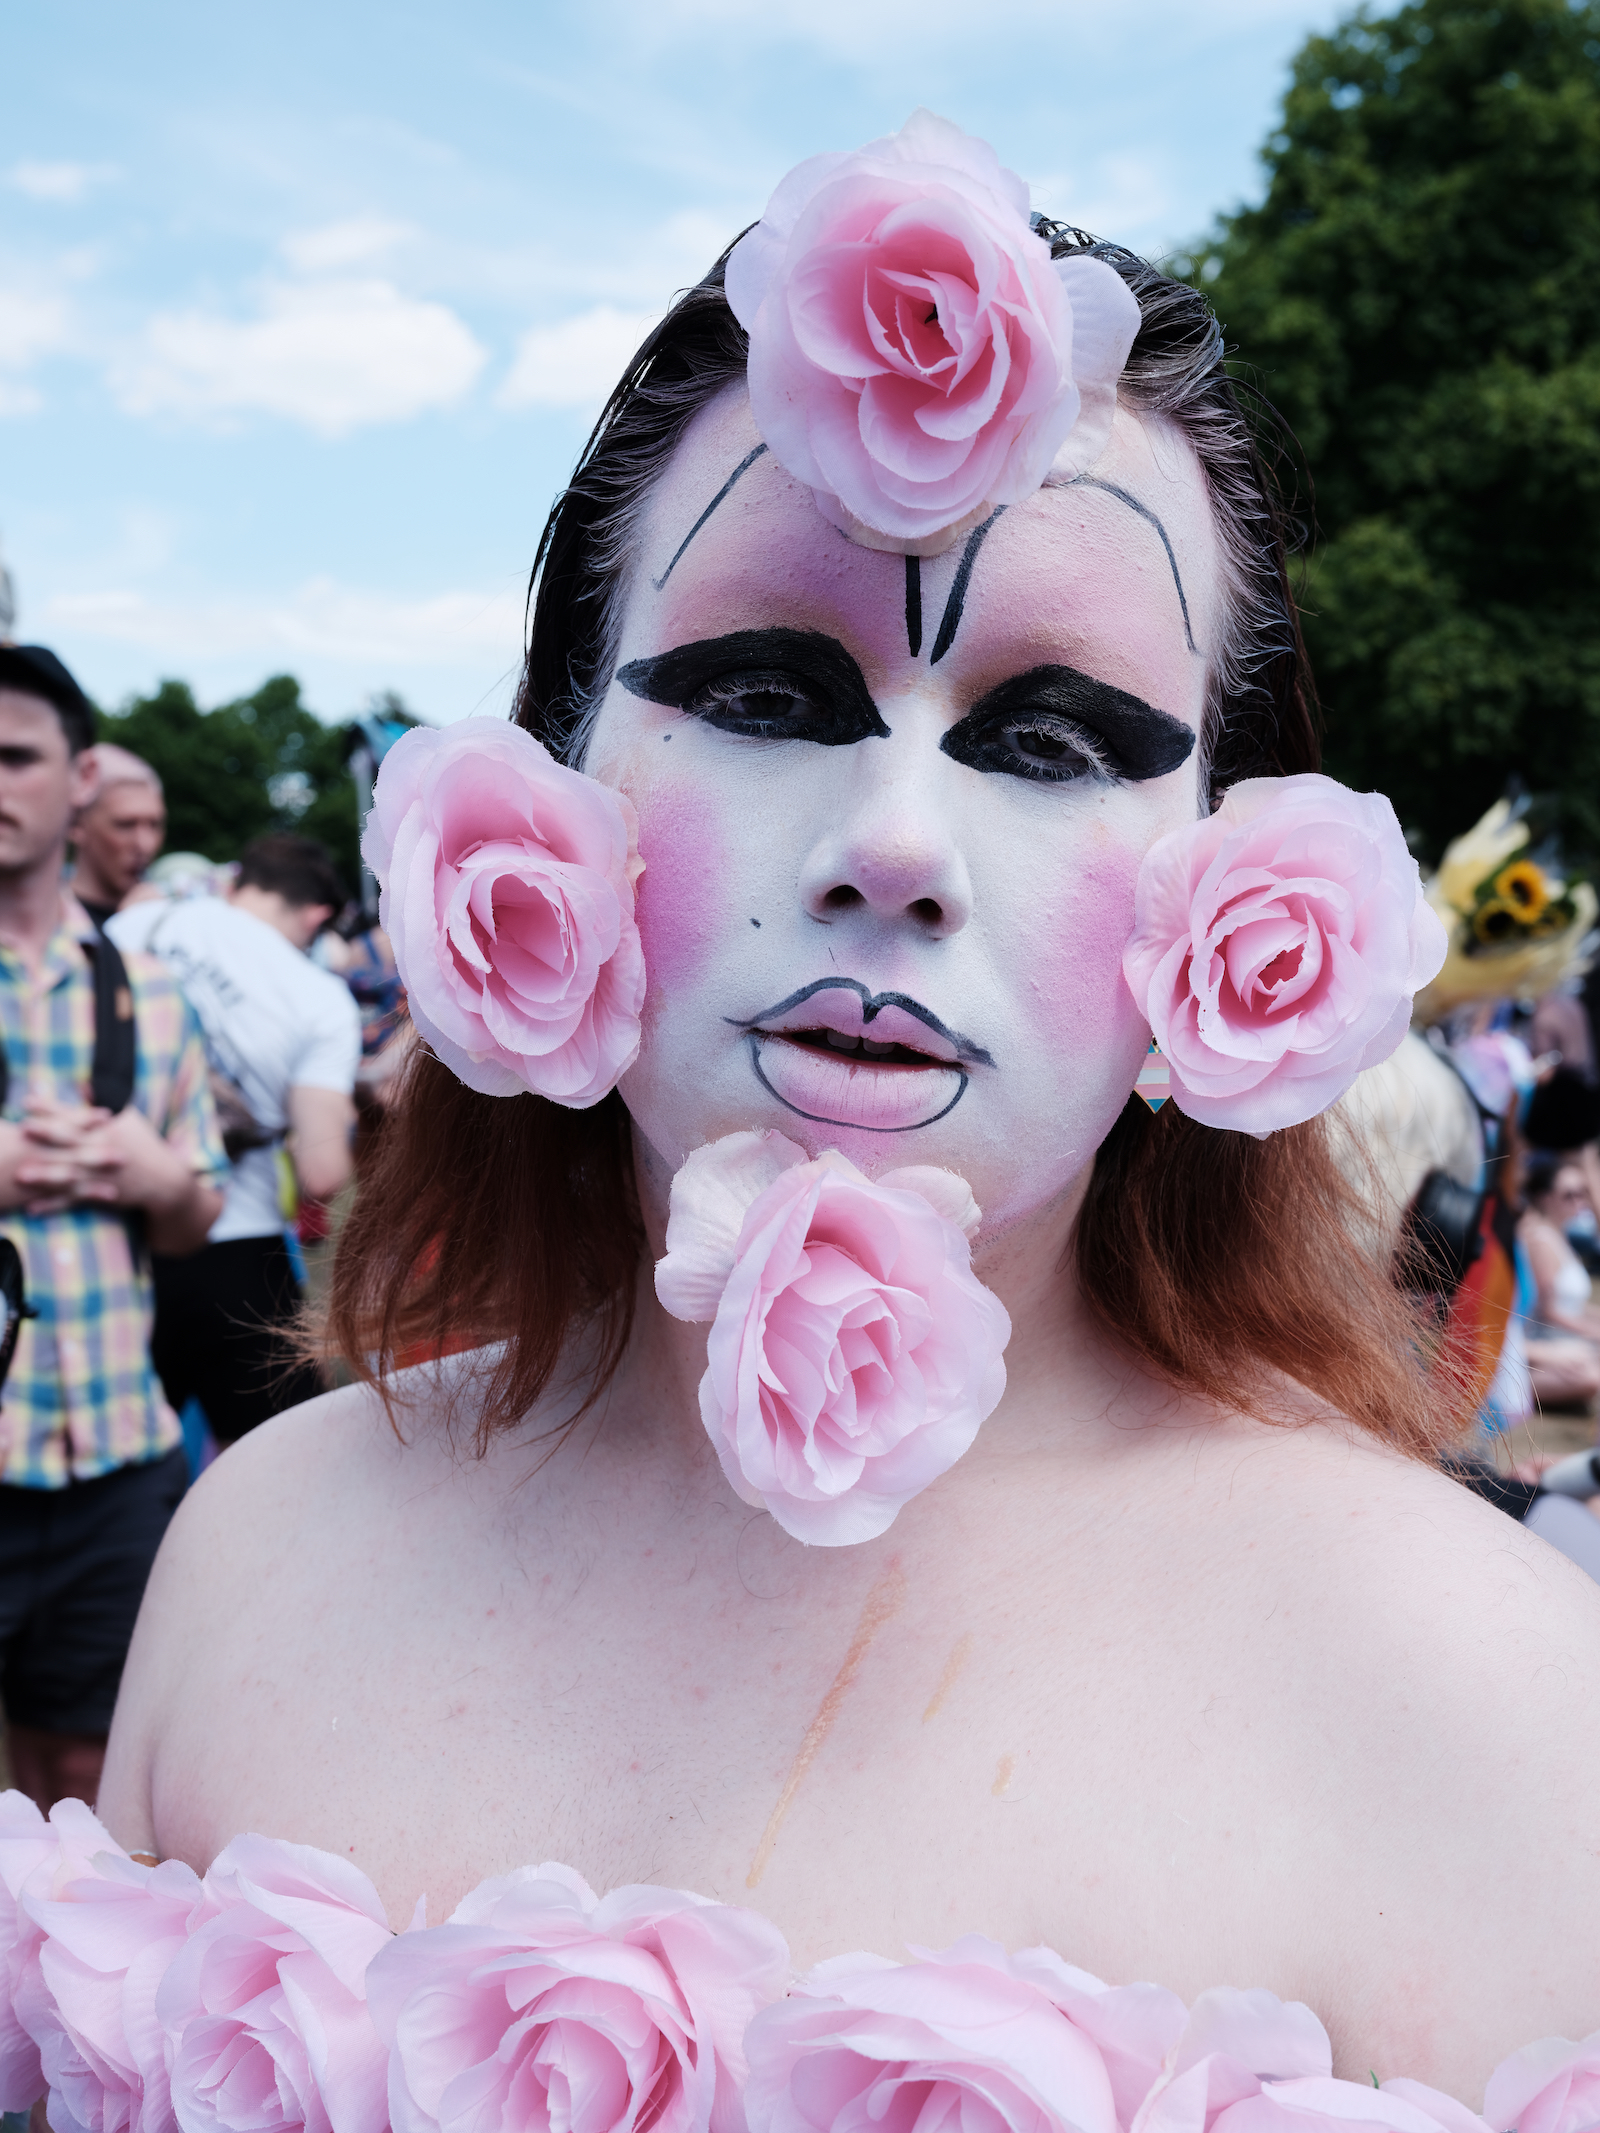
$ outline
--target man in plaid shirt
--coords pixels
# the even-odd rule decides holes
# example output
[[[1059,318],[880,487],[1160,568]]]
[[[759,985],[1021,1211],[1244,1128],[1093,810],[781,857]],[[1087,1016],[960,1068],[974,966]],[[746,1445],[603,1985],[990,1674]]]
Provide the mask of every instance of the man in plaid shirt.
[[[180,1255],[200,1249],[222,1205],[223,1158],[199,1029],[173,978],[152,957],[125,957],[135,1046],[133,1099],[115,1115],[89,1101],[96,1032],[93,923],[63,881],[68,825],[93,783],[93,712],[67,670],[44,648],[0,644],[0,1029],[8,1077],[0,1137],[0,1231],[18,1245],[37,1318],[25,1324],[0,1400],[0,1683],[13,1781],[45,1807],[69,1793],[93,1801],[120,1675],[149,1569],[187,1478],[179,1428],[151,1370],[149,1251]]]

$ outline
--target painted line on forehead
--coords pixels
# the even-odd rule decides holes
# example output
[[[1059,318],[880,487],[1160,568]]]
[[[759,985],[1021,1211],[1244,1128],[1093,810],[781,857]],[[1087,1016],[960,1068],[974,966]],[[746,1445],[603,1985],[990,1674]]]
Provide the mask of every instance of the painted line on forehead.
[[[909,554],[905,559],[906,583],[906,623],[909,655],[914,658],[919,654],[922,640],[921,558]]]
[[[855,993],[861,1003],[863,1024],[870,1024],[885,1008],[896,1007],[924,1025],[954,1048],[960,1060],[992,1067],[995,1063],[991,1052],[945,1023],[938,1015],[911,996],[898,992],[875,993],[860,981],[836,974],[807,984],[766,1009],[744,1018],[723,1017],[731,1027],[754,1031],[826,990],[846,990]]]
[[[1116,484],[1084,474],[1066,486],[1084,486],[1104,491],[1123,503],[1153,527],[1161,540],[1168,560],[1181,608],[1188,650],[1198,655],[1198,648],[1193,636],[1188,606],[1173,546],[1164,525],[1157,514],[1136,497]]]
[[[930,657],[930,665],[938,663],[953,643],[961,619],[974,565],[979,551],[990,530],[1007,506],[997,507],[968,537],[950,589]]]
[[[749,468],[769,449],[763,441],[750,451],[734,470],[695,522],[675,552],[661,576],[651,581],[654,591],[661,592],[676,566],[696,536]]]

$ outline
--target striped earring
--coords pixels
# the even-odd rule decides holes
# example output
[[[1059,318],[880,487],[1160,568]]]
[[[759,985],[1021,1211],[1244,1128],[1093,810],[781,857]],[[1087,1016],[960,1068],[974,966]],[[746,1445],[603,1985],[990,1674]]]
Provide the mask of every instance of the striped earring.
[[[1149,1048],[1136,1081],[1134,1091],[1154,1114],[1170,1097],[1170,1067],[1153,1036]]]

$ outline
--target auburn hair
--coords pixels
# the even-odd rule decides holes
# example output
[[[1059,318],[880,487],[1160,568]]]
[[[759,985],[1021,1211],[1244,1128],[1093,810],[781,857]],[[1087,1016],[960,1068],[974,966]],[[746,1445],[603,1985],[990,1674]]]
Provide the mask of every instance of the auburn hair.
[[[1427,1457],[1461,1426],[1461,1393],[1424,1369],[1407,1304],[1364,1243],[1363,1208],[1337,1165],[1321,1120],[1258,1140],[1195,1125],[1170,1102],[1156,1115],[1132,1097],[1098,1154],[1069,1250],[1081,1294],[1120,1347],[1177,1387],[1272,1418],[1284,1378],[1401,1450]],[[589,1111],[572,1112],[531,1093],[508,1099],[477,1095],[419,1046],[367,1169],[335,1254],[326,1335],[359,1379],[380,1384],[407,1361],[500,1342],[472,1389],[480,1442],[526,1418],[579,1338],[591,1401],[603,1391],[627,1347],[646,1245],[633,1179],[629,1115],[615,1090]],[[1200,759],[1213,801],[1236,778],[1314,771],[1320,759],[1316,710],[1286,563],[1297,526],[1291,441],[1269,406],[1229,375],[1221,331],[1204,297],[1125,250],[1035,217],[1055,257],[1087,252],[1113,266],[1139,301],[1142,322],[1118,389],[1124,404],[1174,423],[1195,451],[1207,481],[1223,554],[1224,624],[1211,668]],[[747,340],[723,293],[726,252],[700,283],[683,293],[627,366],[543,530],[530,583],[531,628],[514,716],[560,759],[579,765],[615,665],[622,612],[648,498],[693,419],[746,372]]]

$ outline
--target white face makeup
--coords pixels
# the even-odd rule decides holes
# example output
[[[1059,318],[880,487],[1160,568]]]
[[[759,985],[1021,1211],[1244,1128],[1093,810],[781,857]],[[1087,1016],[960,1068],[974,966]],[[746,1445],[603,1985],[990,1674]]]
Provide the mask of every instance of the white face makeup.
[[[1217,549],[1202,474],[1181,438],[1123,414],[1092,477],[1011,508],[938,558],[917,562],[851,545],[757,441],[742,394],[728,394],[698,420],[656,491],[625,613],[619,672],[599,713],[585,768],[630,795],[640,816],[639,918],[649,977],[641,1057],[620,1086],[638,1128],[671,1170],[697,1146],[739,1128],[775,1127],[810,1149],[838,1146],[870,1174],[909,1163],[942,1164],[970,1181],[991,1234],[1059,1195],[1085,1166],[1127,1099],[1149,1038],[1120,974],[1139,865],[1150,843],[1198,812],[1195,745],[1219,606]]]

